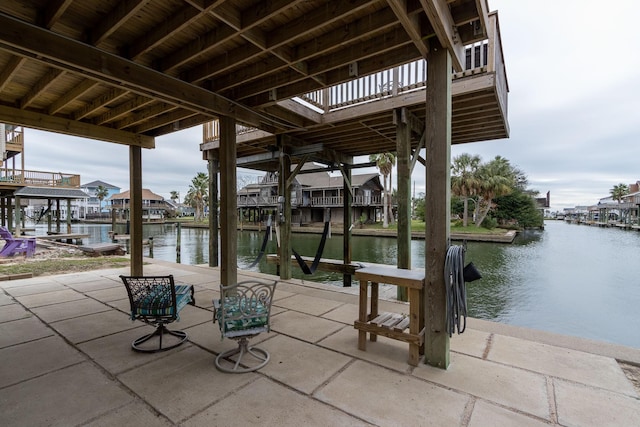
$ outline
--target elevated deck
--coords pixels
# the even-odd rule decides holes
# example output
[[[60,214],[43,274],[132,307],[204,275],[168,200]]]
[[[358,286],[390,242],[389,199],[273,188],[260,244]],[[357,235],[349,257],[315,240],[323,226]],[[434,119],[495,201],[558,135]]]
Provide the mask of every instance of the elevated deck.
[[[396,130],[394,110],[405,108],[414,134],[413,148],[418,150],[420,137],[424,131],[426,88],[427,81],[425,60],[418,60],[328,88],[306,93],[299,97],[278,102],[272,107],[282,115],[298,122],[300,129],[288,132],[287,137],[295,148],[289,154],[294,164],[305,159],[325,162],[330,158],[356,156],[396,150]],[[508,112],[508,85],[501,44],[497,14],[493,13],[489,15],[489,38],[466,46],[466,62],[464,71],[452,74],[452,143],[456,144],[509,137]],[[237,125],[237,166],[274,171],[278,161],[278,153],[267,150],[277,145],[276,135],[254,128]],[[219,145],[219,125],[216,120],[204,125],[202,150],[218,149]]]

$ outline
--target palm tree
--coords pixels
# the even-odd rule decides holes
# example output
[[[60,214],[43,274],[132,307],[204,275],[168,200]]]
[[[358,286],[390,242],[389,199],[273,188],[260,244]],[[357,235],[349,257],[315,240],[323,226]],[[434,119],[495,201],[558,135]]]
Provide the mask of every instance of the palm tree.
[[[463,199],[463,227],[466,227],[468,223],[468,201],[475,195],[480,184],[477,174],[481,159],[478,155],[472,155],[465,153],[458,156],[453,159],[451,180],[452,192]]]
[[[194,221],[201,221],[203,218],[205,204],[208,202],[208,188],[209,178],[207,173],[202,172],[198,172],[196,176],[192,180],[184,202],[195,208]]]
[[[623,198],[629,193],[629,188],[626,184],[620,183],[621,184],[614,185],[614,186],[610,191],[611,196],[614,200],[618,201],[619,205],[621,203]]]
[[[389,221],[390,191],[391,183],[389,179],[389,188],[387,185],[387,177],[390,177],[393,167],[396,161],[396,157],[394,153],[387,152],[385,153],[373,154],[369,156],[369,161],[375,162],[378,169],[383,176],[384,183],[383,188],[383,228],[388,228]]]
[[[99,200],[99,208],[100,216],[102,213],[102,201],[108,196],[109,190],[105,187],[103,185],[99,185],[96,190],[95,195]]]
[[[493,199],[497,197],[509,194],[516,188],[519,182],[521,173],[519,170],[511,166],[508,160],[497,155],[495,159],[481,166],[478,170],[478,178],[480,183],[479,190],[478,207],[475,225],[480,226],[493,206]]]
[[[612,198],[618,202],[618,205],[620,205],[624,197],[628,194],[629,194],[629,187],[625,184],[621,183],[619,184],[614,186],[610,191]],[[623,210],[619,209],[620,213],[621,215]],[[622,221],[622,215],[618,216]]]
[[[179,200],[180,196],[178,191],[173,190],[171,191],[170,192],[170,200],[175,203]]]

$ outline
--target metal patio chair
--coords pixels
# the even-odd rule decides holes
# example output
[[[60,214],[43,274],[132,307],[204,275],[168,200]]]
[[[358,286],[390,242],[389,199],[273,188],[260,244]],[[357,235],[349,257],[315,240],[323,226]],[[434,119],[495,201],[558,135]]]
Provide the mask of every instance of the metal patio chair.
[[[218,322],[222,337],[238,341],[238,347],[219,354],[215,360],[216,367],[223,372],[236,373],[250,372],[261,368],[268,363],[270,356],[267,351],[249,345],[249,340],[263,332],[270,332],[270,312],[277,281],[270,283],[255,280],[251,280],[228,286],[220,285],[220,299],[214,301],[214,322]],[[233,368],[224,367],[223,359],[228,359],[233,364]],[[230,358],[237,355],[237,359],[233,362]],[[257,362],[249,361],[249,359],[257,360]]]
[[[155,327],[154,331],[137,339],[132,342],[132,349],[141,352],[160,352],[174,348],[182,344],[187,338],[186,332],[178,330],[170,330],[165,326],[179,319],[179,312],[188,304],[195,305],[193,285],[175,285],[173,275],[161,276],[127,276],[121,275],[120,277],[126,287],[130,303],[132,320],[140,320]],[[178,341],[163,347],[163,339],[166,335],[177,337]],[[142,346],[142,344],[150,340],[157,336],[159,342],[157,347]]]

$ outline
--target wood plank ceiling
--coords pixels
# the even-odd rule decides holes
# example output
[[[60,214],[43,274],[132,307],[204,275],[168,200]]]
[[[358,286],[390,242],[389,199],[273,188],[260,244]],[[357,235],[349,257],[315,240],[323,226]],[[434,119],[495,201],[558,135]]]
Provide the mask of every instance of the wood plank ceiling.
[[[0,5],[0,121],[118,143],[154,147],[154,138],[210,121],[220,116],[232,116],[242,123],[270,132],[289,134],[301,144],[323,141],[348,157],[393,149],[395,142],[384,136],[372,143],[372,135],[381,135],[374,127],[393,127],[389,112],[359,118],[360,127],[347,123],[343,126],[320,127],[307,117],[280,106],[279,101],[356,78],[349,67],[356,63],[359,77],[425,57],[429,39],[436,36],[453,54],[455,68],[459,71],[465,44],[486,38],[487,0],[21,0],[1,0]],[[238,147],[243,156],[267,151],[267,139]],[[424,107],[412,108],[416,115],[424,117]]]

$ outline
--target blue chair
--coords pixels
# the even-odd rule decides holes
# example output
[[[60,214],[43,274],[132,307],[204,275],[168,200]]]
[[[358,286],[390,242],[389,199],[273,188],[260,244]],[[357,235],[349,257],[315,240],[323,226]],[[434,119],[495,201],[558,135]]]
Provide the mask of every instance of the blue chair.
[[[175,285],[173,275],[161,276],[127,276],[121,275],[120,277],[126,287],[130,303],[132,320],[138,320],[155,327],[154,332],[143,336],[133,341],[132,347],[135,351],[144,352],[160,352],[174,348],[182,344],[187,338],[186,332],[178,330],[170,330],[165,326],[179,319],[179,312],[188,304],[195,305],[193,285]],[[163,339],[167,335],[178,337],[178,341],[163,347]],[[158,337],[158,347],[141,346],[154,337]]]
[[[249,340],[261,333],[270,331],[270,311],[277,282],[267,283],[255,280],[241,282],[237,284],[228,286],[220,285],[220,300],[214,300],[214,322],[218,322],[222,337],[233,339],[238,342],[238,347],[219,354],[215,360],[216,367],[223,372],[236,373],[250,372],[261,368],[267,364],[270,358],[269,353],[265,350],[249,346]],[[227,368],[228,363],[224,364],[223,360],[238,355],[232,368]],[[250,362],[244,356],[252,356],[256,363]]]

